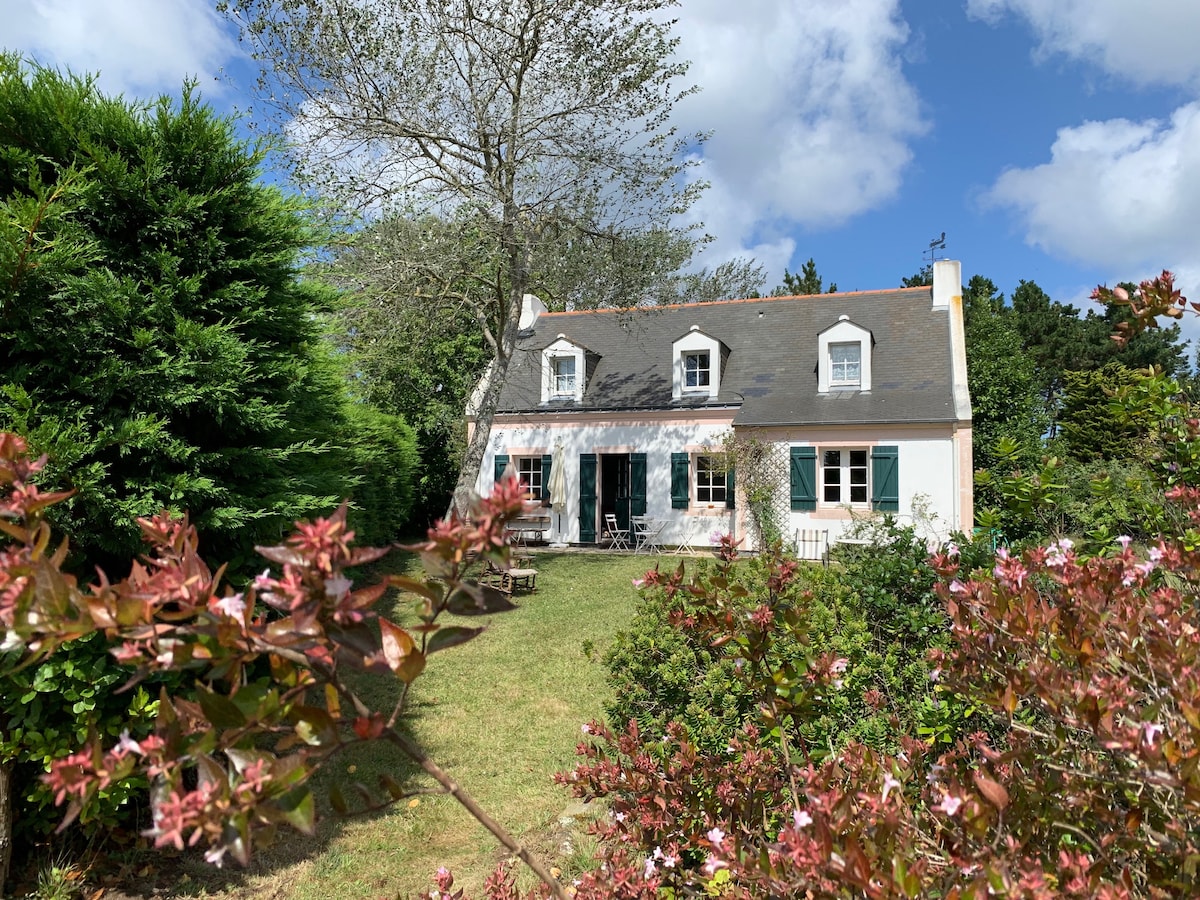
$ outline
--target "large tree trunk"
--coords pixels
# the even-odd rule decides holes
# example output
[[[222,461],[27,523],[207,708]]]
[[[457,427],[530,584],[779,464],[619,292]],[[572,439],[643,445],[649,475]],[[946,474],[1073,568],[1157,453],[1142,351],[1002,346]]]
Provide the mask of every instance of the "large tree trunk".
[[[11,776],[12,762],[0,763],[0,896],[4,896],[4,886],[7,881],[12,851],[12,833],[13,827],[11,789]]]
[[[458,479],[448,512],[465,519],[476,496],[476,485],[502,388],[506,377],[511,351],[498,355],[485,371],[483,388],[475,415],[475,424],[466,448]]]

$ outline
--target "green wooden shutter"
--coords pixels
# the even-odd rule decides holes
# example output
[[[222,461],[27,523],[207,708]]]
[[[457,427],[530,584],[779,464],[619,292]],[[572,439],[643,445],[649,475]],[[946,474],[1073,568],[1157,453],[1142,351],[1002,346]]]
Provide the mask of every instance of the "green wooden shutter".
[[[647,509],[647,458],[645,453],[630,453],[630,515],[646,515]]]
[[[673,509],[687,509],[689,505],[689,477],[690,461],[689,454],[685,452],[673,452],[671,458],[671,503]]]
[[[542,456],[541,472],[542,476],[541,489],[539,500],[548,501],[550,497],[550,480],[552,468],[552,455],[546,454]]]
[[[509,462],[509,455],[498,455],[495,456],[494,481],[498,482],[502,477],[505,469]]]
[[[792,447],[790,451],[790,502],[792,511],[810,511],[816,509],[816,447]]]
[[[732,509],[735,508],[735,469],[732,465],[727,468],[726,475],[726,508]]]
[[[579,539],[581,543],[596,543],[597,473],[597,454],[580,454],[580,474],[579,478],[580,502]]]
[[[872,508],[883,512],[899,512],[898,446],[878,446],[872,449]]]

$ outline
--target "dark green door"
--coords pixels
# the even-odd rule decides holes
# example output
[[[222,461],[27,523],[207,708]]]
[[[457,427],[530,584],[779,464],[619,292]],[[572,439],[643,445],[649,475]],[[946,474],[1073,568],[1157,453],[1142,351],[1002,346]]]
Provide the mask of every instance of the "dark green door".
[[[579,478],[580,502],[579,539],[581,543],[595,543],[597,536],[597,454],[580,454]]]

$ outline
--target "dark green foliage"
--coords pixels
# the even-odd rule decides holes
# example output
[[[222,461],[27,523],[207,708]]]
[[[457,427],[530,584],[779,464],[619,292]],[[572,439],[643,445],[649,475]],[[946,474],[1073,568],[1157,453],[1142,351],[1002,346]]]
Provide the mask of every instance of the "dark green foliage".
[[[875,544],[861,545],[837,545],[832,557],[843,565],[842,582],[855,598],[862,613],[872,625],[877,641],[884,644],[894,641],[925,646],[935,637],[943,633],[945,624],[944,610],[933,589],[936,576],[930,564],[928,547],[913,526],[898,526],[891,517],[885,517],[874,531],[877,537]]]
[[[4,677],[0,694],[0,759],[15,760],[13,778],[17,811],[14,834],[18,844],[31,844],[51,834],[62,818],[62,809],[54,805],[52,796],[39,779],[52,760],[79,749],[93,730],[111,743],[125,730],[136,740],[153,731],[159,684],[144,684],[120,695],[116,691],[133,675],[131,670],[115,665],[99,635],[91,635],[68,644],[58,655],[40,665],[17,670]],[[147,786],[142,782],[120,781],[107,788],[85,812],[82,826],[93,835],[127,822],[129,810]]]
[[[967,350],[968,378],[972,397],[974,465],[978,469],[991,468],[996,462],[995,447],[1002,438],[1014,441],[1032,458],[1038,453],[1045,421],[1037,400],[1033,367],[1030,360],[1022,351],[1021,341],[1012,316],[1003,304],[1003,298],[989,279],[973,276],[964,294],[965,331]],[[976,500],[988,506],[989,498],[985,493]]]
[[[1056,433],[1068,372],[1094,371],[1112,363],[1134,370],[1157,365],[1168,375],[1182,374],[1188,369],[1178,326],[1139,331],[1123,346],[1112,340],[1118,324],[1130,320],[1129,309],[1121,307],[1088,310],[1085,317],[1075,306],[1054,301],[1033,281],[1021,281],[1012,297],[1013,320],[1026,354],[1032,362],[1036,387],[1052,435]],[[1135,285],[1125,284],[1126,289],[1133,289]]]
[[[776,601],[795,608],[797,627],[777,635],[766,666],[771,672],[803,664],[811,653],[831,653],[847,661],[839,689],[822,698],[795,727],[795,737],[811,749],[839,745],[852,738],[877,747],[891,747],[903,728],[915,729],[931,714],[946,716],[938,704],[923,702],[932,689],[925,652],[945,639],[945,617],[932,591],[934,577],[924,543],[912,530],[886,523],[879,534],[886,546],[864,547],[830,568],[801,564],[795,581]],[[680,721],[701,748],[721,751],[742,725],[757,715],[754,699],[737,667],[738,651],[731,645],[716,648],[694,622],[703,608],[689,589],[670,593],[658,586],[645,589],[630,630],[620,633],[605,658],[614,695],[605,710],[615,729],[636,718],[643,735],[662,735],[668,722]],[[734,569],[746,615],[768,600],[762,559],[741,560]],[[712,575],[707,563],[696,579],[701,585]],[[962,715],[950,721],[962,725]]]
[[[135,518],[168,509],[188,513],[203,535],[205,551],[245,578],[255,544],[275,544],[294,520],[331,509],[344,497],[354,500],[352,523],[376,540],[394,537],[410,505],[409,479],[416,465],[412,436],[400,420],[350,405],[340,361],[322,337],[331,291],[300,277],[301,254],[315,237],[297,205],[259,181],[262,153],[235,140],[231,122],[217,117],[187,88],[180,99],[143,107],[100,96],[90,82],[40,69],[26,70],[15,58],[0,55],[0,429],[19,432],[50,462],[39,478],[44,489],[73,489],[78,493],[48,514],[58,534],[71,534],[71,568],[90,576],[97,564],[119,579],[143,548]],[[79,748],[89,729],[111,735],[145,728],[157,690],[115,693],[130,675],[107,655],[80,641],[50,661],[0,681],[0,757],[17,765],[18,817],[27,835],[49,830],[48,797],[37,775],[51,758]],[[122,782],[103,794],[91,826],[108,827],[128,810],[123,804],[141,786]]]
[[[369,289],[338,309],[337,315],[343,329],[337,340],[352,357],[356,374],[354,391],[373,406],[395,412],[412,426],[421,463],[412,476],[411,524],[421,529],[444,515],[456,482],[466,439],[463,410],[487,363],[488,355],[478,322],[466,309],[444,309],[409,299],[375,297]]]
[[[399,527],[408,520],[413,505],[415,473],[419,472],[421,462],[414,433],[402,417],[386,414],[371,406],[357,405],[350,408],[349,423],[355,439],[351,447],[355,471],[360,479],[355,492],[355,499],[348,518],[360,545],[384,545],[394,542],[400,537]]]
[[[901,287],[907,287],[932,286],[933,282],[933,269],[932,264],[924,264],[920,270],[913,275],[901,279]]]
[[[1099,459],[1124,459],[1133,457],[1139,444],[1143,444],[1148,436],[1148,421],[1138,421],[1114,408],[1112,400],[1119,390],[1132,385],[1140,376],[1120,363],[1109,363],[1102,368],[1090,371],[1068,371],[1063,373],[1063,398],[1059,418],[1059,427],[1064,455],[1083,461]]]
[[[187,89],[180,100],[143,107],[101,97],[89,82],[42,70],[25,71],[12,56],[0,59],[0,413],[0,427],[25,433],[35,451],[51,455],[44,483],[78,490],[76,497],[55,511],[55,526],[75,536],[72,549],[81,568],[127,560],[141,550],[134,518],[169,509],[189,512],[204,535],[206,551],[237,564],[258,543],[274,541],[298,517],[327,510],[355,492],[356,478],[348,407],[341,372],[324,346],[320,317],[331,299],[328,290],[299,278],[300,253],[315,237],[294,204],[258,181],[262,153],[235,140],[231,122],[218,118]]]
[[[775,287],[769,296],[786,296],[819,294],[823,292],[823,280],[817,271],[815,262],[811,257],[802,267],[800,273],[792,273],[785,268],[783,283]],[[827,293],[837,293],[837,284],[831,281]]]

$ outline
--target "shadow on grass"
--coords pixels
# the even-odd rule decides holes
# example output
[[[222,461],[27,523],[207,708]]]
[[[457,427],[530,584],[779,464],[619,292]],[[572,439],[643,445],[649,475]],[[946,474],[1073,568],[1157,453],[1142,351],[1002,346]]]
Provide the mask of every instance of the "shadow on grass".
[[[561,813],[570,795],[548,784],[551,774],[570,767],[580,722],[598,716],[605,683],[597,660],[583,653],[584,644],[604,645],[633,612],[632,580],[657,564],[673,568],[679,560],[590,553],[536,554],[534,564],[540,571],[537,594],[517,594],[518,610],[490,619],[495,630],[448,655],[438,654],[407,703],[402,723],[406,735],[420,738],[420,744],[518,838],[565,869],[577,867],[561,858],[571,847],[576,857],[588,856],[577,830],[561,826]],[[226,898],[322,896],[322,892],[359,896],[394,895],[427,886],[437,864],[466,866],[463,854],[474,853],[479,872],[463,872],[462,883],[485,874],[504,854],[461,815],[442,811],[455,801],[445,799],[410,810],[407,796],[389,808],[346,818],[332,815],[327,791],[336,782],[352,809],[365,805],[353,784],[361,783],[376,801],[388,796],[378,778],[385,773],[409,789],[437,787],[397,747],[379,742],[347,748],[316,775],[312,783],[321,818],[315,835],[309,837],[285,829],[274,847],[257,852],[250,867],[215,870],[196,851],[169,858],[147,850],[124,864],[119,886],[129,896],[185,897],[219,894]],[[354,683],[371,708],[390,712],[403,685],[381,676],[360,676]],[[387,572],[419,573],[415,558],[398,553],[384,561],[388,566],[353,578],[360,586]],[[400,623],[412,621],[405,600],[385,600],[380,611]],[[476,618],[462,624],[486,624]]]

